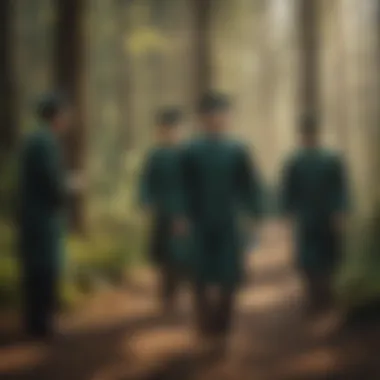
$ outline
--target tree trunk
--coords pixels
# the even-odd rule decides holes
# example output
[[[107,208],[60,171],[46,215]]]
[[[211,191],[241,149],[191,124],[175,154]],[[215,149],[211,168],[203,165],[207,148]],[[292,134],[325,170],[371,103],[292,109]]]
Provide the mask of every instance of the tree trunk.
[[[17,130],[15,112],[15,92],[13,66],[14,68],[12,49],[13,44],[12,37],[12,0],[2,0],[0,3],[0,148],[2,152],[7,149],[11,149],[16,144],[18,131]]]
[[[318,0],[301,0],[300,5],[300,30],[299,32],[300,36],[301,70],[301,92],[300,96],[301,114],[312,112],[311,113],[318,114],[319,109],[318,94],[318,43],[318,14],[317,16],[318,9],[317,4]]]
[[[199,100],[200,95],[212,87],[212,55],[210,30],[211,18],[212,0],[192,0],[194,23],[194,43],[195,71],[194,86],[195,84],[194,95],[195,101]]]
[[[119,40],[120,44],[118,50],[120,55],[119,59],[120,75],[118,83],[118,95],[120,102],[119,108],[121,120],[120,122],[121,132],[121,138],[122,150],[125,151],[134,147],[134,136],[132,126],[133,122],[131,104],[131,94],[130,71],[130,58],[125,44],[127,33],[130,33],[129,17],[129,8],[126,3],[122,3],[119,10],[119,19],[118,23],[119,33]]]
[[[55,82],[58,89],[68,96],[74,107],[75,115],[75,123],[65,142],[65,150],[68,168],[70,170],[84,170],[85,152],[85,125],[83,84],[84,74],[85,38],[84,16],[85,4],[84,0],[56,0],[57,22],[56,26],[54,63],[55,77]],[[76,232],[83,232],[85,225],[84,198],[84,194],[78,194],[72,197],[69,211],[70,225]]]

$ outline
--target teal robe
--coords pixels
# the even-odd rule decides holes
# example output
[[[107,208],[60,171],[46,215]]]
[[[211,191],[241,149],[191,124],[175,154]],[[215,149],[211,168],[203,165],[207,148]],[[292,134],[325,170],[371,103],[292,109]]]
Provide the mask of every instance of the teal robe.
[[[182,204],[182,212],[187,215],[190,221],[191,253],[189,263],[192,280],[199,284],[214,284],[227,288],[236,288],[242,279],[244,264],[244,250],[248,241],[242,222],[241,216],[258,217],[261,213],[261,187],[258,171],[249,156],[248,150],[239,143],[222,136],[218,137],[205,136],[194,141],[184,148],[181,163],[182,186],[184,197],[175,203],[179,208]]]
[[[182,264],[185,254],[184,255],[185,246],[184,242],[173,235],[173,218],[176,216],[175,211],[176,210],[175,203],[181,196],[178,192],[179,169],[180,151],[178,147],[172,146],[161,146],[155,148],[149,153],[142,170],[139,195],[141,206],[149,209],[152,213],[153,219],[150,243],[149,255],[153,262],[157,264],[173,265]]]
[[[333,225],[333,215],[339,213],[345,213],[348,209],[348,187],[345,167],[341,159],[338,155],[321,148],[299,150],[284,166],[282,182],[281,207],[283,213],[295,218],[296,248],[296,258],[298,266],[303,270],[309,273],[320,274],[325,274],[334,270],[339,263],[342,252],[342,238]]]
[[[62,264],[63,207],[65,196],[64,176],[61,149],[56,137],[47,126],[31,134],[26,140],[21,153],[20,171],[19,216],[20,238],[20,253],[25,270],[33,272],[52,272],[57,273]]]
[[[177,188],[176,183],[178,175],[179,165],[179,157],[180,152],[178,147],[173,146],[162,146],[153,149],[148,155],[143,167],[140,184],[139,199],[141,205],[153,210],[155,214],[165,215],[170,216],[173,212],[173,204],[174,198],[173,194]]]

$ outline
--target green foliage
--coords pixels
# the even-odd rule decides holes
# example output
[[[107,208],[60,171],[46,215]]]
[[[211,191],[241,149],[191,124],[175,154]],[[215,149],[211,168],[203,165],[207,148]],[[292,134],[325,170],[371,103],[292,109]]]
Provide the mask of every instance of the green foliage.
[[[64,308],[69,307],[81,300],[87,294],[96,291],[104,286],[119,285],[128,274],[130,269],[143,262],[143,255],[146,229],[143,223],[138,218],[139,214],[136,205],[136,191],[142,159],[142,151],[132,151],[120,156],[120,165],[114,171],[108,170],[107,176],[98,171],[93,174],[94,179],[106,178],[108,191],[104,191],[104,184],[94,181],[90,184],[89,203],[90,230],[88,236],[84,238],[70,236],[67,241],[65,260],[66,265],[62,285],[62,303]],[[2,181],[0,183],[0,307],[13,307],[18,305],[20,300],[19,283],[20,278],[16,253],[15,225],[12,221],[15,208],[15,198],[17,182],[17,156],[7,156],[0,168]]]
[[[125,47],[129,53],[130,53],[135,57],[140,57],[144,56],[148,53],[155,52],[162,52],[169,48],[169,40],[157,30],[151,27],[138,27],[131,35],[126,38]]]
[[[19,268],[17,264],[16,260],[9,255],[5,256],[0,256],[0,306],[3,308],[8,308],[13,307],[18,305],[20,301],[19,280]]]
[[[104,286],[119,286],[133,267],[142,264],[141,245],[144,240],[144,229],[139,226],[120,225],[116,231],[109,220],[108,227],[93,233],[87,238],[70,237],[67,242],[66,253],[66,264],[62,284],[62,302],[64,309],[72,306],[82,299],[86,294],[92,293]],[[1,249],[0,264],[0,307],[4,308],[17,306],[20,300],[19,287],[20,276],[17,259],[14,249],[14,230],[5,223],[0,223],[0,245]]]
[[[360,223],[356,222],[352,233],[349,238],[346,259],[339,277],[337,280],[337,289],[338,297],[344,307],[348,307],[359,306],[380,299],[380,279],[379,275],[380,263],[380,206],[371,219],[365,222]]]
[[[17,154],[3,153],[0,159],[0,179],[1,177],[0,185],[0,216],[4,218],[5,217],[11,218],[14,213],[16,205],[16,191],[18,175],[18,159]]]

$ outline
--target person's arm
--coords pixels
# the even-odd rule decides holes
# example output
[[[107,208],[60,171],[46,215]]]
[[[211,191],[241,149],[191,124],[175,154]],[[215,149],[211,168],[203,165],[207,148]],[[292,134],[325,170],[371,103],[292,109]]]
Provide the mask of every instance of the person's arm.
[[[297,191],[296,180],[296,166],[294,160],[291,160],[285,164],[282,170],[280,184],[279,207],[280,215],[288,220],[292,219],[296,210]]]
[[[66,194],[64,183],[62,163],[60,159],[60,147],[48,139],[42,139],[42,138],[32,144],[30,154],[34,169],[41,184],[40,188],[46,199],[50,202],[52,207],[57,207],[63,205],[66,199],[67,192]]]
[[[66,183],[66,188],[68,193],[75,194],[82,193],[85,189],[87,184],[84,176],[82,172],[80,171],[71,171],[68,175]]]
[[[340,231],[343,229],[345,224],[350,205],[349,198],[349,192],[348,177],[346,167],[343,161],[340,157],[336,157],[332,164],[332,175],[331,179],[332,193],[332,211],[333,223],[336,228]]]
[[[139,204],[145,211],[151,210],[154,206],[155,199],[154,194],[154,155],[150,154],[147,158],[143,166],[141,173],[139,184],[138,198]]]
[[[264,205],[264,197],[261,177],[258,168],[247,149],[241,148],[238,153],[237,172],[237,187],[241,206],[248,215],[253,218],[259,218],[263,216],[264,210],[263,203]]]
[[[182,236],[188,233],[188,214],[189,210],[188,193],[190,184],[189,181],[192,177],[189,170],[190,160],[188,148],[182,148],[178,154],[178,160],[176,168],[177,169],[174,177],[172,189],[173,191],[171,199],[172,199],[172,204],[171,211],[173,218],[173,225],[174,235]]]

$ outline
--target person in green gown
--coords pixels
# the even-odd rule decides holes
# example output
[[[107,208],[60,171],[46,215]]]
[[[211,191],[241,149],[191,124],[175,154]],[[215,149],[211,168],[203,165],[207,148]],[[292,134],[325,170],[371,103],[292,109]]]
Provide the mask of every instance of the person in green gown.
[[[176,234],[188,234],[192,237],[189,264],[190,281],[194,287],[195,304],[197,319],[197,330],[200,336],[210,342],[217,340],[225,347],[226,339],[231,328],[233,311],[237,291],[243,279],[244,269],[244,252],[251,237],[249,229],[252,224],[251,220],[261,215],[261,179],[257,168],[250,156],[249,149],[241,143],[228,136],[230,102],[227,96],[218,92],[209,91],[201,99],[199,105],[199,113],[201,128],[200,135],[189,142],[183,148],[181,161],[182,189],[184,197],[176,202],[178,217],[175,224]]]
[[[328,150],[321,146],[318,122],[313,115],[308,115],[302,120],[300,129],[301,147],[287,161],[283,168],[282,179],[281,209],[283,213],[294,228],[296,253],[296,262],[306,286],[307,296],[311,312],[321,310],[331,306],[333,299],[333,279],[342,257],[342,235],[345,221],[348,210],[348,187],[347,172],[342,158],[336,153]]]
[[[175,251],[176,247],[174,243],[173,226],[173,202],[176,197],[173,193],[178,186],[175,185],[178,176],[180,152],[179,147],[179,134],[182,118],[181,111],[174,107],[162,109],[158,113],[156,123],[156,144],[148,153],[143,167],[140,185],[140,204],[151,218],[151,232],[149,252],[150,259],[159,269],[161,280],[160,292],[164,311],[169,312],[173,311],[181,275],[181,270],[179,261]]]
[[[53,332],[53,318],[58,298],[58,289],[59,275],[62,268],[63,242],[63,213],[65,197],[64,172],[59,138],[66,130],[70,122],[70,114],[67,102],[60,96],[56,94],[48,94],[39,103],[37,112],[40,123],[38,130],[31,133],[27,136],[21,149],[19,195],[19,232],[20,256],[25,326],[27,334],[36,338],[49,338]]]

